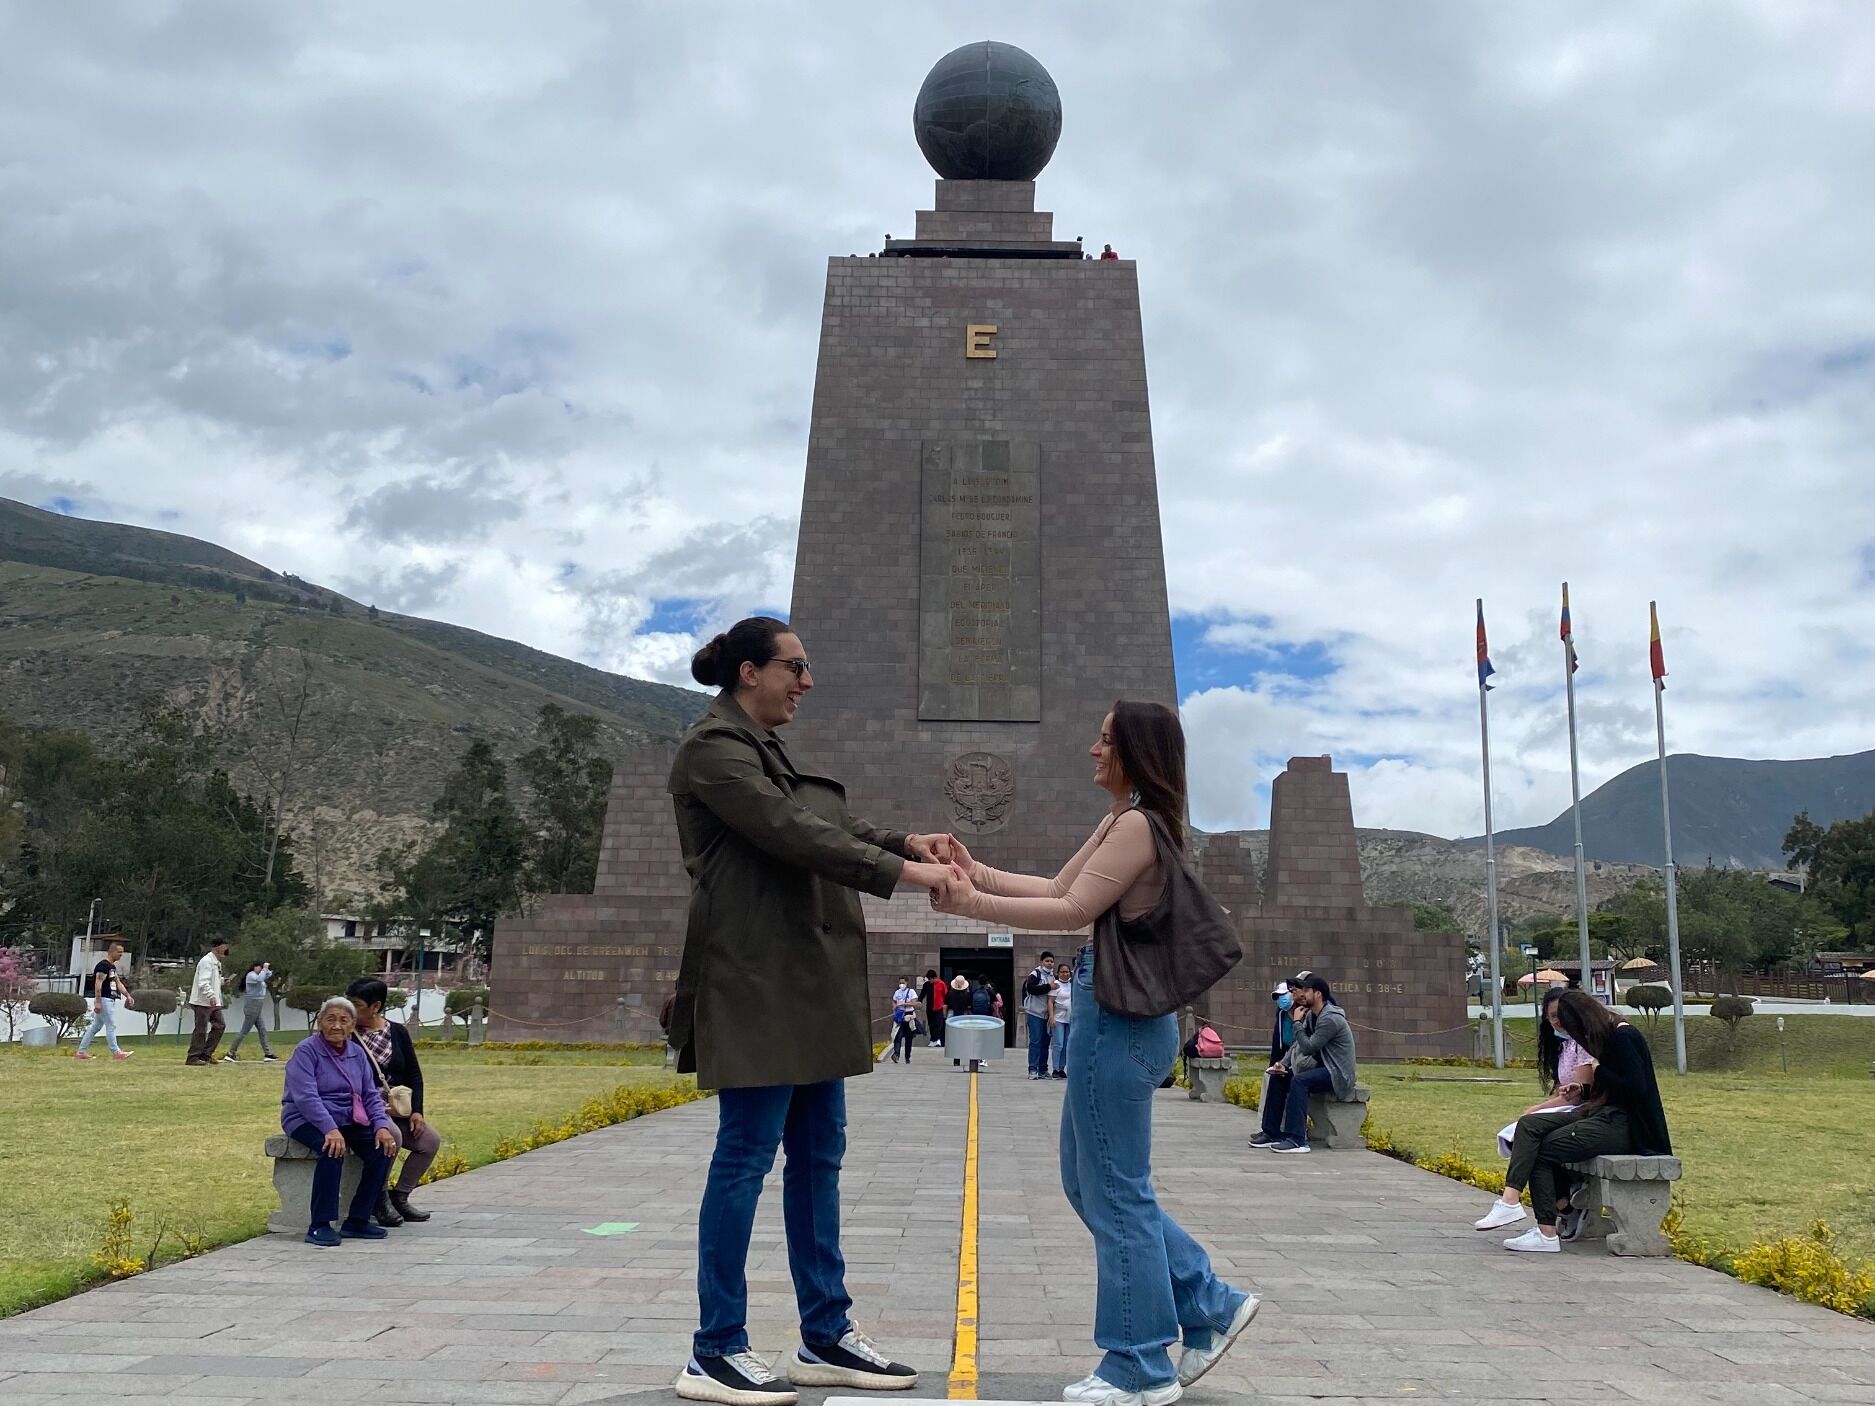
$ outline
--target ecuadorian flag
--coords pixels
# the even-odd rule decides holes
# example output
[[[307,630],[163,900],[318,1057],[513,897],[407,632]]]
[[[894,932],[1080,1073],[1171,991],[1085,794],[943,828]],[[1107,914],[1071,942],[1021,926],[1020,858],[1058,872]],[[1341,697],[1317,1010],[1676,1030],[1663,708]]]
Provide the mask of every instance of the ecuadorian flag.
[[[1664,689],[1667,672],[1665,665],[1655,602],[1650,602],[1650,663],[1652,676],[1658,689]]]
[[[1485,623],[1482,610],[1482,600],[1477,602],[1477,617],[1476,636],[1478,677],[1479,685],[1487,690],[1493,687],[1486,680],[1496,672],[1489,658]]]
[[[1560,623],[1560,637],[1565,646],[1570,673],[1572,674],[1580,668],[1573,641],[1571,618],[1567,583],[1562,583],[1562,603]]]

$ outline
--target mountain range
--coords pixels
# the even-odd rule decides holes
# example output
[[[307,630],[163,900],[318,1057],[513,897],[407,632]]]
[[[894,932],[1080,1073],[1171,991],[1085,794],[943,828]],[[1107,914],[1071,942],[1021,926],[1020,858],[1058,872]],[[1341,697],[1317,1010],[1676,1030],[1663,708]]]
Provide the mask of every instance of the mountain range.
[[[430,829],[429,805],[469,739],[483,735],[508,759],[529,748],[540,707],[549,702],[597,716],[605,747],[617,755],[647,740],[674,737],[700,710],[696,692],[606,672],[459,626],[388,612],[205,542],[173,533],[65,516],[0,497],[0,713],[24,725],[78,727],[107,747],[130,736],[150,695],[190,711],[222,739],[223,761],[251,787],[289,740],[295,701],[304,694],[305,722],[296,745],[307,763],[286,807],[306,874],[330,906],[370,888],[375,856]],[[1819,822],[1875,811],[1875,750],[1850,756],[1796,761],[1753,761],[1686,755],[1669,757],[1678,861],[1780,869],[1782,836],[1802,809]],[[1473,929],[1482,928],[1482,841],[1368,829],[1358,835],[1369,900],[1446,902]],[[1650,762],[1623,773],[1583,798],[1584,840],[1592,902],[1619,890],[1661,859],[1658,771]],[[1567,812],[1547,825],[1500,833],[1500,883],[1507,918],[1566,912],[1573,906],[1572,826]],[[1267,845],[1267,832],[1245,832],[1254,854]]]

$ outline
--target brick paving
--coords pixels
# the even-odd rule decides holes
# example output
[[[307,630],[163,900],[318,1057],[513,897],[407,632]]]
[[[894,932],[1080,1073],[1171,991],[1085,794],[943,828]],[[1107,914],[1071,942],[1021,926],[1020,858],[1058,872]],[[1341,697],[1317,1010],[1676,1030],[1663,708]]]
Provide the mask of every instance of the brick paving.
[[[581,1403],[667,1399],[693,1328],[696,1206],[716,1113],[708,1101],[605,1130],[439,1184],[419,1198],[436,1216],[381,1243],[320,1250],[271,1235],[0,1322],[0,1404],[26,1406],[81,1400],[300,1406],[313,1399],[403,1403]],[[1234,1353],[1187,1397],[1194,1402],[1401,1401],[1875,1403],[1875,1326],[1802,1305],[1680,1262],[1616,1260],[1595,1249],[1516,1258],[1470,1228],[1483,1194],[1361,1150],[1282,1158],[1247,1150],[1248,1116],[1164,1091],[1156,1111],[1160,1186],[1169,1207],[1212,1250],[1220,1271],[1268,1301]],[[958,1235],[966,1077],[923,1049],[915,1063],[851,1082],[845,1248],[861,1323],[927,1376],[916,1396],[945,1396]],[[1092,1246],[1060,1196],[1053,1155],[1060,1085],[1025,1081],[1019,1056],[987,1070],[982,1082],[983,1399],[1058,1401],[1060,1387],[1091,1369]],[[792,1347],[794,1323],[775,1183],[765,1196],[752,1253],[752,1335],[758,1351],[777,1356]],[[637,1230],[600,1238],[584,1232],[603,1223],[637,1222]]]

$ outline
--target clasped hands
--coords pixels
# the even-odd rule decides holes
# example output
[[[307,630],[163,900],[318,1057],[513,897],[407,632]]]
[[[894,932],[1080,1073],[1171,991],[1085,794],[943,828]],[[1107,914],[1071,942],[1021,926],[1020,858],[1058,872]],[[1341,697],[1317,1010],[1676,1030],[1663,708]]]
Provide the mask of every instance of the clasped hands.
[[[970,877],[974,862],[962,842],[948,833],[911,835],[907,837],[906,848],[915,858],[904,870],[906,881],[928,889],[933,910],[943,913],[958,914],[964,912],[975,889]]]

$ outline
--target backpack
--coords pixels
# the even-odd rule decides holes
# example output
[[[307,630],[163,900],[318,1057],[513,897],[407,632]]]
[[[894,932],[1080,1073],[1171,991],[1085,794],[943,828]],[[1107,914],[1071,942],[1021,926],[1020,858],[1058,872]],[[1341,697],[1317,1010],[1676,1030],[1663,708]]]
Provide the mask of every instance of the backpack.
[[[1212,1059],[1224,1057],[1225,1047],[1220,1035],[1209,1024],[1200,1028],[1195,1037],[1195,1046],[1197,1057]]]
[[[984,1015],[991,1015],[991,998],[989,992],[981,986],[972,988],[971,997],[971,1010],[973,1014]]]

